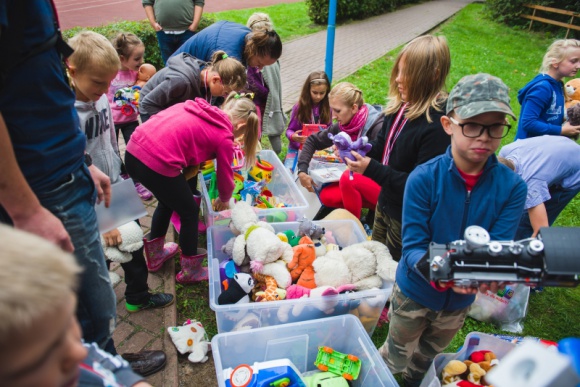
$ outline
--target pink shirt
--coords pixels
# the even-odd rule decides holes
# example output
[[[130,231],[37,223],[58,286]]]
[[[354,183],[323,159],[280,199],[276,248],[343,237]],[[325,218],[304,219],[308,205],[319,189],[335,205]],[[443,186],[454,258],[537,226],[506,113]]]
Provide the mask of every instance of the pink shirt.
[[[134,108],[132,115],[126,115],[121,112],[122,107],[113,101],[115,93],[120,89],[125,88],[131,88],[136,82],[138,72],[131,70],[120,70],[112,81],[107,92],[107,97],[112,110],[113,120],[115,124],[120,124],[137,121],[138,117],[138,111]]]
[[[172,106],[154,115],[145,123],[139,126],[132,135],[126,150],[155,172],[165,176],[172,177],[178,176],[185,167],[197,165],[207,160],[216,159],[217,175],[217,182],[220,200],[228,203],[234,188],[233,172],[232,167],[234,148],[233,126],[227,114],[218,108],[211,105],[203,99],[197,97],[194,101],[190,100]]]

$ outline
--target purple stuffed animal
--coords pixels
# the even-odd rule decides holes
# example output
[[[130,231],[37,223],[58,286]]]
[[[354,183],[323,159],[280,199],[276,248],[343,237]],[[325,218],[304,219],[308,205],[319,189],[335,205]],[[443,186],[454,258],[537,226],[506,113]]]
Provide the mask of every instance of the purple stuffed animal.
[[[347,158],[355,162],[355,157],[351,153],[351,151],[355,151],[363,157],[369,152],[372,146],[368,141],[368,137],[366,136],[359,137],[354,143],[346,132],[341,132],[334,136],[332,133],[328,133],[328,136],[334,143],[339,152],[339,155],[343,161],[346,163],[345,159]],[[350,175],[350,180],[354,179],[353,178],[353,174],[351,170]]]

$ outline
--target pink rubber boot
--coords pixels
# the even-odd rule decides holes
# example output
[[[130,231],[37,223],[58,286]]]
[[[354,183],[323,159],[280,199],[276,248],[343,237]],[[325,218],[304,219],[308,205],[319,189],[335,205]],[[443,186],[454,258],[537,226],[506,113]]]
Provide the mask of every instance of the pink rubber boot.
[[[180,258],[181,270],[176,276],[176,282],[183,284],[190,284],[204,280],[208,280],[208,268],[202,266],[202,262],[207,255],[207,249],[198,248],[197,251],[198,254],[193,256],[186,256],[182,254]]]
[[[177,212],[173,212],[170,220],[177,232],[180,233],[181,223],[180,217]],[[199,221],[198,219],[198,234],[202,234],[206,233],[206,229],[207,229],[205,222],[200,219]],[[201,206],[201,196],[193,195],[194,199],[200,208]]]
[[[179,251],[179,247],[177,243],[169,242],[165,243],[165,237],[159,237],[149,241],[146,236],[143,240],[144,244],[144,250],[148,271],[153,272],[160,270],[164,262],[173,257]]]

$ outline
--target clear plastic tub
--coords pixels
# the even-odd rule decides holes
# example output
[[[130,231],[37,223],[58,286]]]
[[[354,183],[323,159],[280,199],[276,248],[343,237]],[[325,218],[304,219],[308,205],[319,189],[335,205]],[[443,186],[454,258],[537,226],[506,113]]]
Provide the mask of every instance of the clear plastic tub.
[[[277,222],[298,221],[304,214],[308,207],[308,203],[292,178],[289,171],[282,163],[274,152],[270,150],[262,150],[259,154],[260,159],[264,160],[271,164],[274,168],[271,181],[267,186],[274,196],[279,198],[289,207],[268,209],[257,209],[257,214],[260,220],[270,222]],[[214,225],[227,225],[231,217],[231,211],[229,210],[218,212],[213,211],[208,192],[208,186],[204,182],[200,174],[200,183],[203,196],[203,212],[204,218],[208,227]]]
[[[362,366],[358,378],[352,382],[352,386],[363,386],[382,387],[399,386],[386,366],[381,356],[358,319],[351,315],[344,315],[308,321],[255,329],[250,331],[221,333],[213,337],[211,344],[217,377],[219,386],[225,386],[226,378],[223,371],[228,368],[234,368],[243,364],[252,365],[256,362],[262,362],[283,359],[289,359],[301,374],[317,370],[314,364],[318,353],[318,346],[327,346],[345,354],[351,354],[357,356],[361,361]]]
[[[207,240],[209,275],[209,284],[210,308],[215,311],[218,330],[221,333],[238,330],[277,325],[300,321],[304,321],[337,315],[354,314],[360,319],[366,331],[371,335],[375,328],[381,312],[385,305],[393,287],[393,282],[383,281],[383,288],[360,291],[332,296],[295,299],[264,302],[252,302],[243,304],[219,305],[217,300],[222,291],[219,273],[219,263],[230,258],[220,249],[234,235],[227,226],[213,226],[208,229]],[[335,220],[333,221],[318,221],[313,223],[325,228],[327,232],[331,231],[338,245],[344,247],[357,243],[365,241],[366,237],[353,220]],[[295,222],[271,223],[276,232],[291,230],[298,232],[299,223]]]

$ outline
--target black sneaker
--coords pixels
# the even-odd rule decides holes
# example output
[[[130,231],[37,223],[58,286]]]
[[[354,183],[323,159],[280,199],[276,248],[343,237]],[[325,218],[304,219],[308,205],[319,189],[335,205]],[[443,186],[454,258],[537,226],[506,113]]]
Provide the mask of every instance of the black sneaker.
[[[164,293],[155,293],[150,296],[148,302],[141,304],[131,304],[126,302],[126,308],[129,313],[133,313],[148,309],[163,308],[173,304],[174,300],[174,296],[172,294]]]

